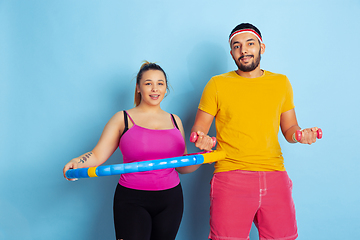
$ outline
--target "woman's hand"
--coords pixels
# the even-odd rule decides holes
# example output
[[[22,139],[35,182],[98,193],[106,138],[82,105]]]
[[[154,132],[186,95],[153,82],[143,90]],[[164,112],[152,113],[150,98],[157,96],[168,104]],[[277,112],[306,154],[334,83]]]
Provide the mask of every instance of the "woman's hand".
[[[72,179],[67,178],[66,175],[66,171],[70,169],[77,169],[78,167],[78,165],[76,159],[73,159],[70,161],[64,166],[63,171],[64,178],[65,178],[70,181],[74,181],[78,180],[76,178]]]

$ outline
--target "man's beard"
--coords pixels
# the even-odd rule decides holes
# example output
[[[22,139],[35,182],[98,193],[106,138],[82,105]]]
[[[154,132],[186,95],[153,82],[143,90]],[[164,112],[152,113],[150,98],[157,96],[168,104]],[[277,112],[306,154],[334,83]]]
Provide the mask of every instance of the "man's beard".
[[[254,58],[254,55],[248,55],[242,56],[237,60],[239,61],[235,61],[237,66],[238,66],[238,69],[243,72],[250,72],[256,69],[259,65],[261,58],[261,52],[260,50],[257,58]],[[248,65],[242,65],[240,62],[241,58],[243,58],[244,57],[252,57],[253,59],[253,61]]]

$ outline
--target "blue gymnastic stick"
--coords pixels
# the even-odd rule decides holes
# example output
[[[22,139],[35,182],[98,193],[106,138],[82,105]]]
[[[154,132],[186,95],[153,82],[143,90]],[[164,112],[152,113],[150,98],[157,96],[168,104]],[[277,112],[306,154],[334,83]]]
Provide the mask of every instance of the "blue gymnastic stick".
[[[200,164],[214,162],[225,158],[225,153],[222,151],[214,151],[209,153],[195,154],[191,154],[178,157],[154,160],[143,161],[123,164],[119,164],[103,166],[84,168],[73,169],[69,169],[65,174],[67,178],[84,178],[115,175],[128,173],[148,171],[170,168],[182,167],[187,166]]]

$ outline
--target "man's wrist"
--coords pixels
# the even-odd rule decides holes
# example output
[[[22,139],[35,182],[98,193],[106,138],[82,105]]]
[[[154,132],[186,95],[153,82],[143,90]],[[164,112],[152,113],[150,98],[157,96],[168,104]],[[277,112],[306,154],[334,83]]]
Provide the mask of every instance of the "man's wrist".
[[[298,143],[299,142],[296,137],[296,135],[297,131],[295,131],[292,136],[292,140],[296,143]],[[298,130],[301,131],[301,130],[302,129]]]

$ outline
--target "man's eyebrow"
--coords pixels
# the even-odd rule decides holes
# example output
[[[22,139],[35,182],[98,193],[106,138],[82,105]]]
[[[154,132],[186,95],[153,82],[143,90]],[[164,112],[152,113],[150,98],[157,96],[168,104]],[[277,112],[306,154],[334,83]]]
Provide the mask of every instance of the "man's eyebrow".
[[[241,44],[240,43],[239,41],[236,41],[232,43],[231,47],[232,47],[237,44]]]
[[[246,42],[255,41],[257,40],[253,38],[250,38],[246,40]],[[236,41],[231,44],[233,45],[241,43],[238,41]]]
[[[247,41],[247,42],[251,41],[255,41],[257,40],[253,38],[249,38]]]

